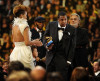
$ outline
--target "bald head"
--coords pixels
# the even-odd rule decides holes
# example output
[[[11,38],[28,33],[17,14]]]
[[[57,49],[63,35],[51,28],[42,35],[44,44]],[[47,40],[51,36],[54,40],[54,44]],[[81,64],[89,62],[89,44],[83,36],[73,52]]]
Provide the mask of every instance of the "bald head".
[[[31,77],[33,81],[43,81],[45,77],[46,71],[43,67],[39,66],[36,66],[31,72]]]

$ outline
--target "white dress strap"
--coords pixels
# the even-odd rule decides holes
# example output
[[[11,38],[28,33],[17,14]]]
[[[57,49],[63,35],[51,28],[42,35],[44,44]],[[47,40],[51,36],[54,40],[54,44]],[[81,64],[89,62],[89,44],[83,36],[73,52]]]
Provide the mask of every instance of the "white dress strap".
[[[28,25],[22,24],[21,24],[19,28],[22,35],[23,35],[25,28],[29,26]]]

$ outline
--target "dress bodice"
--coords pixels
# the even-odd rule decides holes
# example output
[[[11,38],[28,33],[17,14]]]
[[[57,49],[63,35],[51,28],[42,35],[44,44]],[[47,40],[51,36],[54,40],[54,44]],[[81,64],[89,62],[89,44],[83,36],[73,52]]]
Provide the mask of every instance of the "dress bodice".
[[[13,27],[16,26],[18,26],[22,35],[23,35],[24,31],[24,30],[27,26],[28,28],[29,26],[26,19],[20,18],[14,18]],[[25,45],[24,41],[22,42],[15,42],[15,46],[18,45],[18,46],[21,45]],[[30,27],[29,29],[29,40],[31,40],[31,36]]]

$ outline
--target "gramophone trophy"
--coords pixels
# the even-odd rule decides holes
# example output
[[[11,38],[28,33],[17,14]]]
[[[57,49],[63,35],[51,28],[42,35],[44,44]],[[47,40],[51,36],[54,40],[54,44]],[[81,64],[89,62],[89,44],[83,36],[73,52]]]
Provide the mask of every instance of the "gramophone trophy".
[[[47,43],[47,47],[48,47],[53,43],[51,35],[50,37],[46,37]]]

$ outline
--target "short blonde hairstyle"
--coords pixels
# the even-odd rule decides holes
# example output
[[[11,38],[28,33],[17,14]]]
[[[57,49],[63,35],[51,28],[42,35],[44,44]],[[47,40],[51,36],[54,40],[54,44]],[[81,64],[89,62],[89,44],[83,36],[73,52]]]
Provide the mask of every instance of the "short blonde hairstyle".
[[[13,12],[14,16],[19,17],[20,15],[25,13],[26,10],[26,13],[28,9],[29,8],[23,5],[18,5],[14,7]]]

